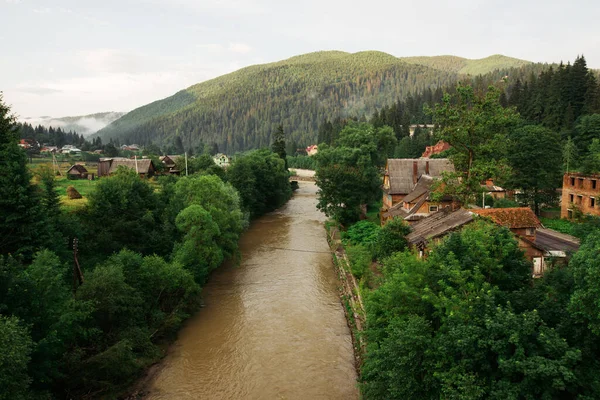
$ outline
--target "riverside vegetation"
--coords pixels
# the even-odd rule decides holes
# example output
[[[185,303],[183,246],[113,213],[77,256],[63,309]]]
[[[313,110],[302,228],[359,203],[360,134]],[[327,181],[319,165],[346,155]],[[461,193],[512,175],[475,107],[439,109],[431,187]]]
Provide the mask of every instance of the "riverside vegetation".
[[[401,220],[393,220],[380,228],[378,220],[359,220],[362,204],[376,204],[375,199],[381,198],[381,160],[398,153],[402,134],[374,118],[369,122],[346,121],[334,130],[329,144],[321,145],[315,159],[320,208],[344,228],[342,239],[366,309],[366,327],[359,334],[366,345],[360,377],[361,396],[366,399],[494,399],[509,398],[564,399],[594,399],[600,395],[600,364],[596,357],[600,344],[598,296],[600,289],[598,281],[600,241],[597,219],[589,217],[581,220],[582,246],[566,266],[549,269],[542,278],[532,279],[530,266],[509,230],[483,220],[477,221],[433,244],[426,259],[407,248],[405,236],[411,229]],[[597,86],[594,75],[588,71],[572,76],[581,76],[586,99],[575,122],[564,117],[557,126],[518,112],[528,101],[512,107],[501,87],[492,87],[481,93],[468,86],[459,86],[429,110],[434,123],[439,124],[433,134],[425,134],[432,140],[444,139],[456,147],[446,153],[456,166],[456,173],[444,177],[445,185],[438,189],[468,202],[481,197],[479,182],[485,177],[492,177],[503,186],[523,189],[524,195],[519,201],[535,208],[549,204],[567,163],[573,169],[573,159],[598,173],[598,131],[591,122],[600,117],[591,93]],[[581,92],[573,88],[571,102],[581,98]]]
[[[19,131],[9,110],[0,97],[0,277],[0,399],[26,399],[114,397],[140,375],[144,368],[157,361],[163,354],[164,345],[171,341],[183,321],[198,308],[201,290],[210,273],[226,259],[238,257],[237,243],[240,235],[252,218],[281,206],[292,195],[284,160],[269,150],[256,151],[237,158],[227,173],[211,174],[215,169],[209,166],[188,177],[162,177],[153,185],[137,176],[133,171],[122,169],[113,176],[101,179],[90,193],[87,205],[71,213],[61,209],[53,175],[49,170],[40,170],[40,185],[33,185],[26,164],[26,155],[18,146]],[[84,279],[74,281],[73,254],[71,246],[75,237],[79,242],[78,257]]]

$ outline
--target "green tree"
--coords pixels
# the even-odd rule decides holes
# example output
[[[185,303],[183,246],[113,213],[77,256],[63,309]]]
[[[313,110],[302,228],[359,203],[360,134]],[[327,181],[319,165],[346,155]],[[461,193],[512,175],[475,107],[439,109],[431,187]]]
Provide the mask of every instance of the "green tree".
[[[378,258],[382,259],[391,255],[396,252],[400,252],[406,249],[408,244],[405,236],[411,232],[410,226],[402,219],[396,217],[385,223],[385,224],[378,233],[376,243],[376,253]]]
[[[450,144],[455,149],[450,156],[457,172],[448,175],[445,179],[445,192],[458,197],[465,205],[474,200],[481,191],[481,182],[489,178],[500,178],[506,175],[506,161],[507,149],[506,145],[509,132],[519,123],[519,115],[513,107],[503,108],[499,101],[500,90],[490,85],[485,95],[477,95],[471,86],[458,86],[456,96],[445,94],[441,103],[432,111],[435,121],[441,127],[437,132],[437,138]]]
[[[21,325],[17,317],[7,317],[0,315],[0,400],[24,400],[32,398],[32,394],[29,390],[29,385],[32,379],[28,376],[27,369],[33,344],[27,329]]]
[[[349,123],[341,132],[335,143],[335,146],[323,145],[315,156],[317,164],[315,179],[319,188],[317,207],[328,216],[336,219],[343,224],[349,224],[358,220],[361,213],[361,206],[368,204],[378,199],[381,194],[381,187],[380,169],[385,163],[388,157],[392,154],[396,144],[396,139],[392,130],[388,126],[376,129],[371,125],[364,123]]]
[[[600,139],[593,138],[591,143],[588,149],[588,153],[583,163],[582,167],[582,171],[587,174],[596,174],[600,172]]]
[[[35,187],[30,183],[31,177],[26,165],[26,155],[18,145],[19,133],[14,117],[10,113],[10,108],[3,101],[2,94],[0,93],[0,227],[0,254],[21,253],[28,257],[32,256],[33,252],[41,245],[44,229],[44,220],[39,205],[39,199]]]
[[[89,194],[88,209],[86,217],[86,240],[81,241],[82,249],[88,256],[96,256],[109,255],[120,250],[124,247],[143,254],[150,254],[154,252],[161,252],[163,237],[159,223],[160,219],[160,204],[152,186],[145,180],[139,178],[135,171],[125,168],[120,168],[113,176],[101,179],[96,186],[95,190]]]
[[[562,166],[555,161],[561,158],[560,136],[559,134],[541,126],[528,125],[513,131],[510,135],[510,141],[508,155],[508,159],[512,172],[507,183],[508,188],[522,189],[525,201],[531,205],[537,215],[539,215],[541,205],[556,203],[556,188],[561,186]]]
[[[273,142],[271,146],[273,152],[279,156],[279,157],[285,161],[285,169],[288,170],[287,161],[285,134],[282,125],[279,125],[273,136]]]
[[[262,150],[254,151],[237,158],[227,170],[227,179],[239,193],[244,211],[249,213],[252,219],[281,207],[291,196],[291,187],[289,181],[289,175],[284,162],[279,156],[269,150]]]
[[[563,161],[564,171],[568,172],[577,166],[577,148],[572,140],[571,136],[569,136],[563,147],[562,157]]]

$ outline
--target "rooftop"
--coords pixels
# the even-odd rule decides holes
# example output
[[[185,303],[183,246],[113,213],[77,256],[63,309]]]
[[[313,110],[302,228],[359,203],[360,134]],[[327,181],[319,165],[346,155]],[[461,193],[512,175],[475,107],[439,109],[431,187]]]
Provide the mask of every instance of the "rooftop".
[[[512,229],[540,227],[541,225],[538,219],[532,210],[528,207],[518,207],[516,208],[502,208],[474,209],[470,211],[484,217],[490,218],[491,220],[500,225]]]

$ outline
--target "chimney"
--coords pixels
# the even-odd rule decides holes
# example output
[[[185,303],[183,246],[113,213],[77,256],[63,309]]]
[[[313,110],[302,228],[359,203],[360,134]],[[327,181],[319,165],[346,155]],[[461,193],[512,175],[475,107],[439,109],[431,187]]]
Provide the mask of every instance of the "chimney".
[[[428,175],[429,175],[429,162],[427,159],[425,166],[425,174]]]
[[[418,162],[419,161],[415,160],[413,162],[413,184],[416,184],[418,179]]]

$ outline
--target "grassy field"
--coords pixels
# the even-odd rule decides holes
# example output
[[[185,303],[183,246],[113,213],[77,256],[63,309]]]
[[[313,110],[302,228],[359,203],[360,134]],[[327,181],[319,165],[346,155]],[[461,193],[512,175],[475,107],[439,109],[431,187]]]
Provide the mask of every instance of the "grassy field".
[[[577,223],[569,220],[563,219],[552,219],[540,217],[540,222],[547,228],[552,229],[565,234],[574,235],[574,229]]]

